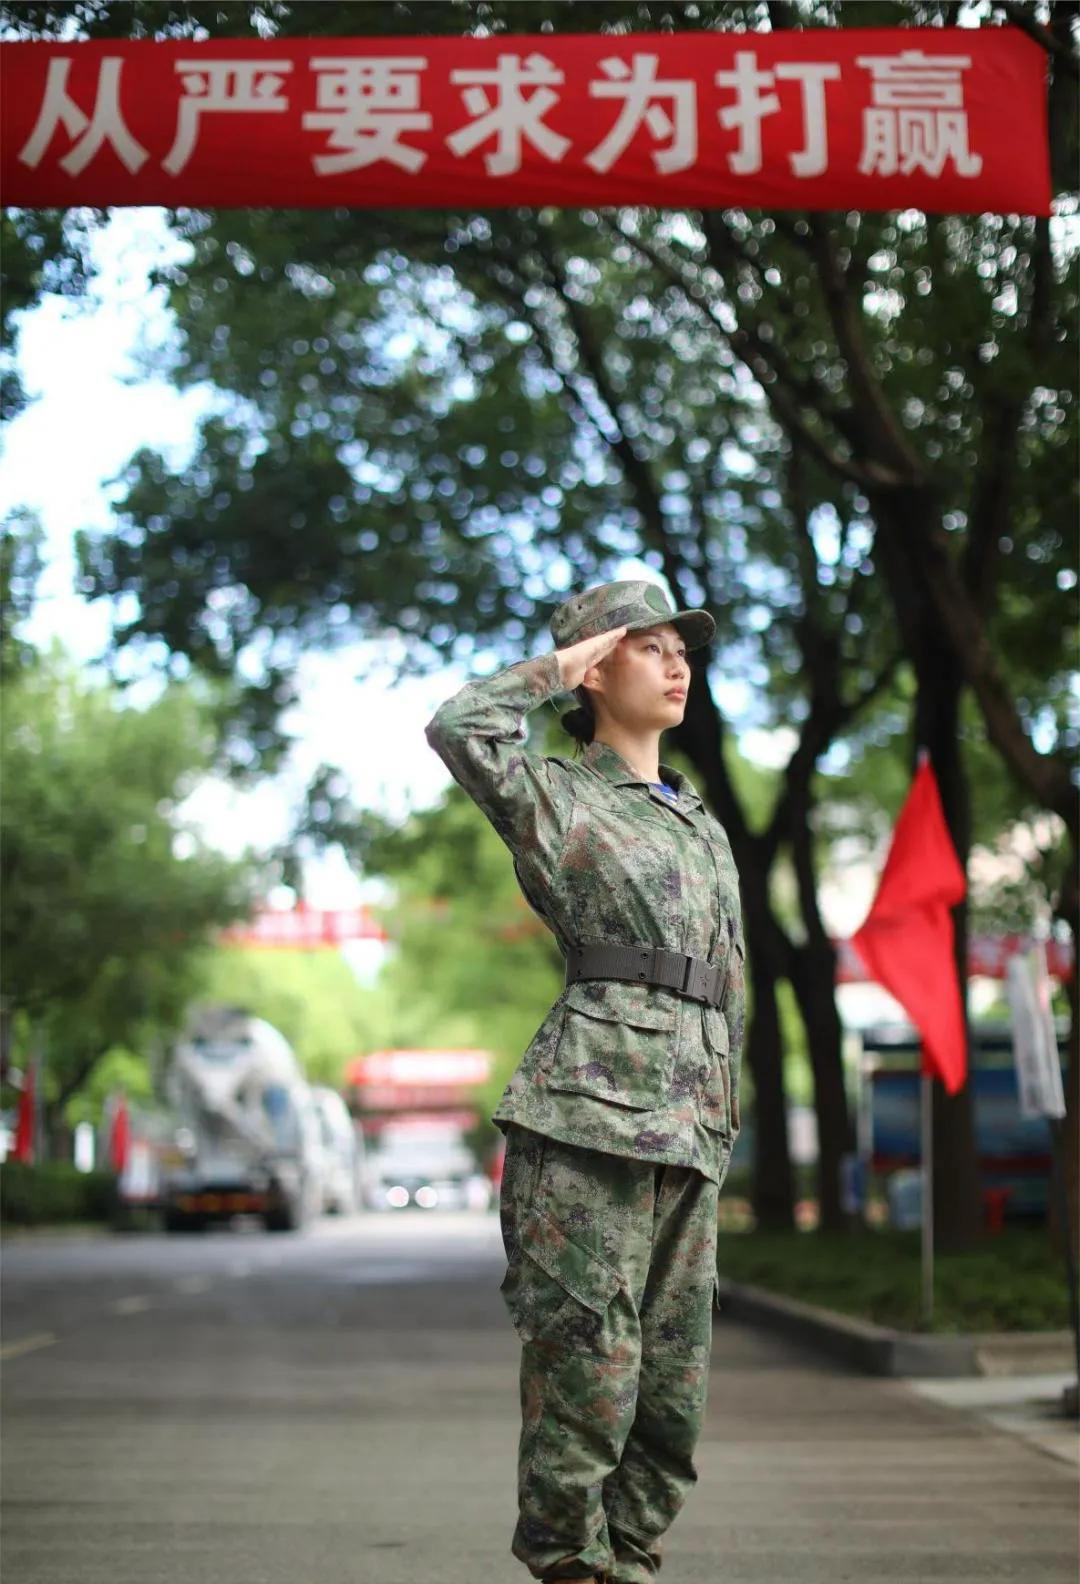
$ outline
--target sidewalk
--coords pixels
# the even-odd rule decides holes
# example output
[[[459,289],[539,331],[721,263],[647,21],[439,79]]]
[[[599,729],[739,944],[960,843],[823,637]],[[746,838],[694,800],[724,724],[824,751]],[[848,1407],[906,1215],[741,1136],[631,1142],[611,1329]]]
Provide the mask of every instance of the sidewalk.
[[[1066,1418],[1062,1409],[1063,1393],[1068,1386],[1075,1383],[1075,1372],[1058,1372],[1023,1376],[970,1378],[956,1380],[910,1379],[904,1384],[927,1400],[975,1415],[997,1429],[1018,1437],[1080,1472],[1080,1426],[1075,1418]]]
[[[1042,1387],[1016,1378],[916,1382],[854,1373],[780,1337],[722,1317],[716,1326],[709,1416],[699,1458],[701,1480],[672,1535],[670,1584],[939,1584],[981,1584],[1030,1578],[1045,1584],[1078,1577],[1076,1465],[1022,1435],[1006,1399],[1017,1386],[1021,1404]],[[957,1388],[975,1388],[966,1399],[949,1395]]]

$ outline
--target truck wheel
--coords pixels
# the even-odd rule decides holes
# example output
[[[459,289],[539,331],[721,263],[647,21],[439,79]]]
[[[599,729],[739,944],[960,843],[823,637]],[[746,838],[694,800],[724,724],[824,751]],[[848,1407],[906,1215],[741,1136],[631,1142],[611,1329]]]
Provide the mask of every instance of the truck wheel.
[[[269,1232],[290,1232],[299,1230],[302,1225],[302,1218],[297,1206],[290,1201],[278,1208],[268,1212],[264,1216],[264,1227]]]
[[[186,1232],[191,1233],[201,1233],[207,1230],[207,1222],[204,1216],[176,1210],[167,1210],[164,1214],[163,1220],[164,1230],[168,1233]]]

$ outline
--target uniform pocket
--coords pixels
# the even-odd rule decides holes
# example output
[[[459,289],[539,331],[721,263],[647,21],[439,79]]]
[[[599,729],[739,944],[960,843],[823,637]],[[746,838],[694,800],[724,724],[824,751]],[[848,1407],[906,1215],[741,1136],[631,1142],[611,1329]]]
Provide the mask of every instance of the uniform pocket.
[[[529,1219],[523,1241],[523,1250],[530,1259],[584,1306],[598,1313],[602,1313],[622,1286],[620,1275],[592,1250],[571,1238],[555,1219],[545,1212],[537,1210]]]
[[[706,1127],[731,1139],[733,1126],[729,1048],[729,1033],[725,1015],[716,1008],[707,1005],[702,1012],[710,1063],[700,1100],[701,1120]]]
[[[593,1251],[572,1239],[553,1217],[537,1209],[524,1221],[515,1255],[511,1260],[500,1289],[515,1329],[523,1341],[538,1341],[593,1350],[599,1345],[609,1305],[623,1286],[618,1273]]]
[[[640,1028],[669,1029],[674,1027],[679,1011],[676,992],[644,982],[608,979],[576,980],[566,989],[562,999],[564,1005],[598,1019],[626,1022]]]
[[[550,1090],[588,1095],[627,1107],[650,1110],[664,1104],[674,1059],[674,1031],[679,1013],[673,993],[634,981],[580,980],[568,987],[563,1000],[565,1016],[548,1084]]]

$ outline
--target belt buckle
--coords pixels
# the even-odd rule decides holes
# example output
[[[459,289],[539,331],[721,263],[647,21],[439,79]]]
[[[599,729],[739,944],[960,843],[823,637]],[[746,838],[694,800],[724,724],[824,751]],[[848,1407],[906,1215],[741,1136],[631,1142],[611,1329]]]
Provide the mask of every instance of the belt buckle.
[[[683,988],[683,993],[695,999],[701,1000],[706,998],[706,992],[702,970],[708,970],[709,965],[702,960],[694,957],[689,957]]]
[[[688,967],[683,992],[693,998],[714,1006],[719,1005],[720,976],[717,966],[709,963],[703,959],[691,958]]]

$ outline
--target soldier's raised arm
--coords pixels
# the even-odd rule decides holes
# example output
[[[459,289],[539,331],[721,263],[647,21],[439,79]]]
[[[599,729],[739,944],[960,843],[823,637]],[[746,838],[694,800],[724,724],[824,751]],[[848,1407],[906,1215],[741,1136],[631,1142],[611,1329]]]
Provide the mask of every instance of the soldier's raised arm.
[[[442,705],[425,727],[425,738],[456,780],[481,809],[514,853],[527,846],[554,859],[561,849],[573,801],[570,773],[564,764],[526,750],[525,714],[561,692],[570,692],[580,684],[590,666],[598,664],[626,632],[623,627],[506,668],[489,677],[472,680]]]
[[[555,652],[508,666],[491,676],[471,681],[440,706],[424,729],[427,742],[514,852],[526,844],[557,853],[568,818],[573,796],[562,766],[526,749],[525,714],[565,690]]]

